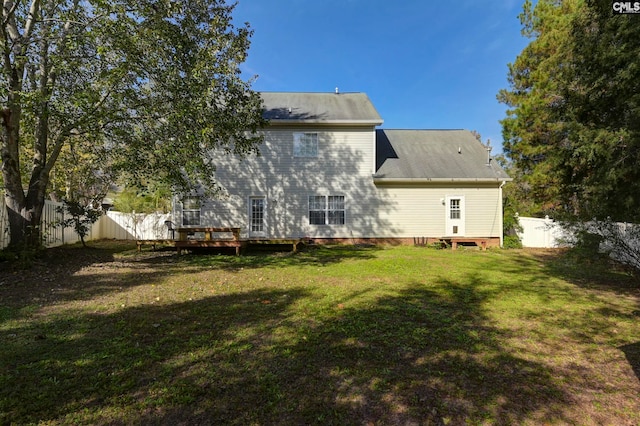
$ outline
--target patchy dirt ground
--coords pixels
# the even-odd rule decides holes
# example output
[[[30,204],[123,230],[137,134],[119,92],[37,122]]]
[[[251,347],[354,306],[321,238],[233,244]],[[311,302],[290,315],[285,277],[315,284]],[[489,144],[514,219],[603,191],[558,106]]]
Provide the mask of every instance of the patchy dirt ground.
[[[136,253],[134,244],[123,242],[115,244],[98,244],[84,248],[78,245],[57,247],[45,250],[27,262],[20,262],[0,261],[0,299],[5,304],[24,304],[35,298],[44,301],[51,301],[55,298],[55,294],[70,283],[70,277],[92,276],[97,272],[103,275],[109,272],[116,273],[119,277],[126,273],[147,272],[168,266],[175,262],[176,256],[175,250],[169,250],[147,251],[143,253]]]

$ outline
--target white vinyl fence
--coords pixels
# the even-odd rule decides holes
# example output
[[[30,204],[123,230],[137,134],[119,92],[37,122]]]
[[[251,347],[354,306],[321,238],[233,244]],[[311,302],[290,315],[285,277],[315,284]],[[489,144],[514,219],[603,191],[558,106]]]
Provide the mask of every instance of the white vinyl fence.
[[[125,213],[108,211],[93,227],[98,228],[99,238],[104,238],[126,240],[137,240],[170,239],[172,237],[165,222],[172,220],[171,214],[154,213],[148,214]]]
[[[543,218],[523,217],[517,217],[522,228],[522,231],[517,233],[522,243],[523,247],[536,248],[555,248],[565,246],[567,241],[567,235],[564,229],[556,222],[548,217]]]
[[[554,248],[572,246],[575,242],[575,232],[582,228],[590,233],[601,237],[600,250],[604,253],[608,253],[612,258],[640,269],[640,226],[627,223],[602,221],[585,223],[581,227],[577,227],[572,231],[564,228],[558,223],[546,216],[544,219],[527,217],[518,217],[522,230],[519,234],[523,247],[534,248]]]
[[[148,214],[138,214],[114,212],[108,211],[93,226],[85,240],[108,239],[134,240],[143,239],[164,239],[171,238],[165,221],[171,221],[171,215],[158,213]],[[81,241],[72,228],[63,228],[58,224],[65,218],[64,213],[58,211],[64,204],[46,201],[43,211],[43,215],[41,224],[43,232],[43,243],[45,247],[53,247],[65,244],[71,244]],[[10,239],[8,218],[3,196],[0,196],[0,249],[5,248],[9,243]]]
[[[59,211],[63,206],[63,203],[58,203],[50,201],[46,201],[43,210],[41,223],[43,239],[43,243],[45,247],[53,247],[65,244],[74,243],[80,241],[79,237],[75,233],[71,228],[62,228],[59,224],[65,217],[64,213]],[[5,204],[4,197],[0,195],[0,249],[5,248],[10,242],[9,225]],[[93,229],[87,239],[93,239]]]

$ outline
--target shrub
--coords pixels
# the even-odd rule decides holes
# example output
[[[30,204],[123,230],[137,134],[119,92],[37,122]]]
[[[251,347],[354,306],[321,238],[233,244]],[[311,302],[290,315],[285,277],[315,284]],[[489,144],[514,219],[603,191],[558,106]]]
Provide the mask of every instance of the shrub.
[[[85,206],[76,201],[63,200],[64,206],[57,208],[58,213],[65,214],[65,210],[71,217],[60,221],[59,223],[63,228],[72,227],[81,240],[83,246],[86,247],[85,238],[91,229],[91,227],[99,218],[102,214],[102,211],[95,209],[90,205]]]
[[[504,237],[503,244],[503,248],[508,249],[513,249],[522,248],[522,243],[520,239],[517,235],[508,235]]]

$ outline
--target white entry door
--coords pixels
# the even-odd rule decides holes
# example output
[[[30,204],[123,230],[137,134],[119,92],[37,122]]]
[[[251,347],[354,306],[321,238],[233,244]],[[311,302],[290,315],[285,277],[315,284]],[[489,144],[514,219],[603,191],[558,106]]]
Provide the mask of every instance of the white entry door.
[[[250,197],[249,202],[249,233],[250,237],[267,237],[266,222],[266,203],[264,197]]]
[[[445,201],[446,205],[446,213],[445,226],[446,224],[445,236],[452,237],[460,236],[461,237],[465,235],[465,201],[464,196],[447,196]]]

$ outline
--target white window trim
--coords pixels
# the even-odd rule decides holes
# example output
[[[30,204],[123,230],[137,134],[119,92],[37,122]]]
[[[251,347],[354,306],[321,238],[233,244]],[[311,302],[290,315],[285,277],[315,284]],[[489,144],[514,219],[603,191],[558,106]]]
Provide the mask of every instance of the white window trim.
[[[317,132],[297,132],[293,134],[293,158],[318,158],[319,142],[319,137]],[[310,137],[310,140],[306,139]]]
[[[460,220],[462,216],[462,211],[461,198],[450,198],[449,201],[449,218],[453,220]],[[456,205],[454,207],[454,201]],[[455,214],[456,217],[454,217],[454,212]]]
[[[466,233],[466,203],[464,195],[447,195],[445,199],[446,201],[446,210],[445,222],[446,230],[445,232],[446,236],[459,237],[464,237]],[[459,200],[459,204],[458,209],[451,209],[451,200]],[[452,218],[452,211],[456,211],[459,212],[459,218]],[[453,232],[455,228],[458,232]]]
[[[346,196],[333,194],[334,195],[309,195],[307,199],[308,201],[308,218],[310,226],[345,226],[347,222]],[[329,199],[332,197],[342,197],[342,209],[331,209]],[[324,219],[324,223],[311,223],[311,212],[323,212]],[[330,218],[330,213],[335,213],[338,212],[343,212],[343,223],[330,223],[329,216]],[[315,198],[317,197],[323,199],[323,209],[311,209],[311,198]]]
[[[181,201],[182,207],[182,226],[197,226],[201,225],[202,215],[202,200],[198,197],[186,197]],[[198,223],[188,223],[190,224],[185,223],[185,212],[197,212]],[[197,203],[197,208],[191,207],[193,208],[185,208],[188,202],[192,202]]]
[[[249,196],[248,201],[248,214],[249,220],[248,227],[249,235],[257,237],[265,237],[267,234],[267,200],[266,196],[256,195],[258,196]],[[252,207],[252,201],[260,199],[263,201],[262,224],[263,229],[260,231],[254,231],[253,229],[252,216],[253,212]]]

